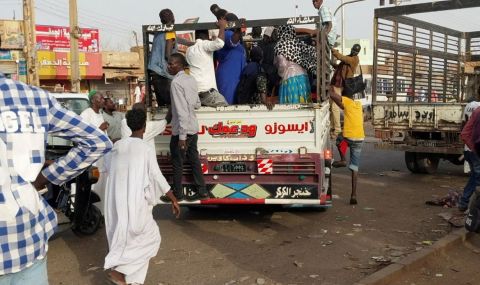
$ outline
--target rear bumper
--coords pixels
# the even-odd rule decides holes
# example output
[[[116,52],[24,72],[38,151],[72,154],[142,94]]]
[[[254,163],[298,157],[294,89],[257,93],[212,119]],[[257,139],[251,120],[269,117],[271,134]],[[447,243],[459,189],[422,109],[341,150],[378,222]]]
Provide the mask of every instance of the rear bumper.
[[[222,198],[213,198],[209,199],[192,201],[182,201],[178,203],[183,206],[196,205],[283,205],[310,206],[331,207],[332,203],[331,199],[323,201],[318,199],[244,199]],[[159,204],[170,204],[168,203],[162,202]]]

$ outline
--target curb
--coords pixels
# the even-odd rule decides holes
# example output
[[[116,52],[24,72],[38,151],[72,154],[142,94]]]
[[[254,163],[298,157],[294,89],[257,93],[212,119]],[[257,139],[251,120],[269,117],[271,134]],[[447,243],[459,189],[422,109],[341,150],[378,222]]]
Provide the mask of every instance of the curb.
[[[418,268],[422,264],[429,260],[428,259],[441,254],[453,246],[463,243],[475,235],[466,231],[465,229],[460,229],[452,232],[439,240],[429,247],[413,253],[402,259],[378,271],[353,284],[356,285],[389,285],[396,281],[399,276],[412,269]]]

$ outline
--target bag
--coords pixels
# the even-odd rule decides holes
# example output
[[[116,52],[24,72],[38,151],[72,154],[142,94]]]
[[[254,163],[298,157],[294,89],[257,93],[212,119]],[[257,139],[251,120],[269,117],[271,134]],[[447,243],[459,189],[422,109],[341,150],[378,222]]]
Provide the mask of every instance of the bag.
[[[236,93],[236,99],[238,104],[250,104],[254,103],[257,92],[257,77],[261,75],[266,76],[264,71],[262,67],[258,63],[256,73],[247,74],[243,73],[237,86]]]
[[[360,75],[349,78],[344,79],[344,83],[343,81],[344,87],[342,96],[343,95],[348,96],[350,97],[357,93],[363,92],[365,89],[365,82],[364,82],[362,69],[360,64],[360,71],[361,71]]]
[[[473,196],[472,199],[471,203],[470,203],[467,216],[465,220],[465,227],[467,231],[471,232],[475,232],[479,233],[480,231],[480,193],[476,191]]]

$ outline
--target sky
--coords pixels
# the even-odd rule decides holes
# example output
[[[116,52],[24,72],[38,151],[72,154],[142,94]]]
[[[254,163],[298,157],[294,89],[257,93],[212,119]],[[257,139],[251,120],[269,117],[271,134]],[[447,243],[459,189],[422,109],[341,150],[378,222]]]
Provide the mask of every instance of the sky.
[[[310,0],[244,0],[238,1],[226,0],[78,0],[79,23],[82,28],[100,28],[100,45],[103,50],[127,50],[136,43],[134,31],[138,34],[138,42],[142,44],[141,31],[142,25],[159,24],[158,12],[164,8],[170,8],[174,13],[178,24],[187,18],[200,17],[200,22],[212,22],[216,20],[209,10],[210,5],[214,3],[227,10],[247,19],[262,19],[291,17],[296,15],[313,16],[317,14]],[[351,39],[365,38],[372,39],[373,31],[373,15],[374,9],[379,7],[379,0],[367,0],[345,6],[346,38]],[[34,0],[36,9],[36,24],[68,26],[68,0]],[[447,23],[458,29],[468,30],[480,30],[480,24],[474,21],[478,16],[478,12],[455,11],[447,14],[425,15],[417,16],[439,24]],[[0,19],[12,19],[15,13],[16,20],[22,19],[22,0],[0,0]],[[325,0],[323,4],[332,9],[332,14],[340,4],[342,0]],[[341,27],[340,12],[336,15],[338,31],[340,34]],[[411,0],[407,4],[433,1]]]

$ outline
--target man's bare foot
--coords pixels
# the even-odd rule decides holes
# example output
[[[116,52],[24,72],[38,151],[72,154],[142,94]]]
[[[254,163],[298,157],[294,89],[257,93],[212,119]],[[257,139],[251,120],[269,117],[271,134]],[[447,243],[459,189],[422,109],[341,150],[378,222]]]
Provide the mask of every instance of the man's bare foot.
[[[121,273],[114,270],[111,270],[108,274],[109,279],[113,284],[118,285],[127,285],[124,274]]]

